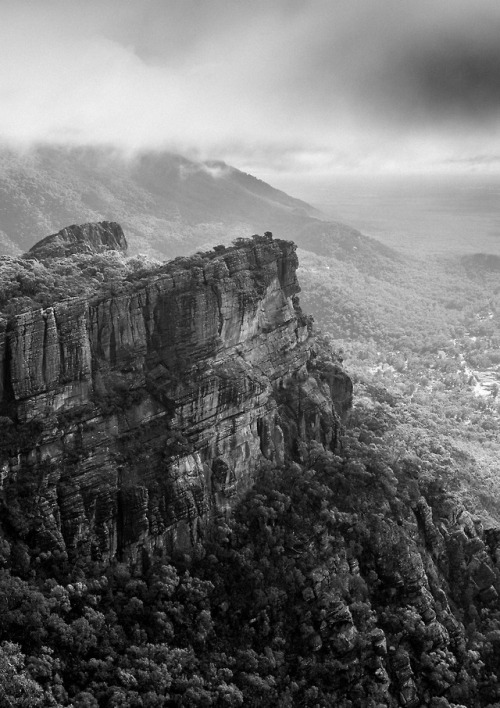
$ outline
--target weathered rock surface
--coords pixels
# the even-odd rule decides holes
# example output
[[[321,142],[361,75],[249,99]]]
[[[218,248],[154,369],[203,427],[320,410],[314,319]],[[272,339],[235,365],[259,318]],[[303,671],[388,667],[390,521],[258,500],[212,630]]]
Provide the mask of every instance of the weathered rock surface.
[[[121,226],[115,222],[104,221],[97,223],[89,223],[81,225],[73,225],[65,228],[55,234],[48,236],[37,243],[29,250],[29,254],[33,255],[40,259],[45,258],[68,256],[77,253],[99,253],[110,250],[116,250],[126,254],[127,248],[127,243]]]
[[[174,261],[124,295],[87,300],[74,298],[46,309],[22,313],[3,325],[0,332],[2,443],[2,505],[9,525],[16,509],[22,507],[23,535],[42,550],[57,547],[64,553],[107,559],[114,557],[134,560],[142,549],[192,549],[211,515],[228,510],[250,485],[255,471],[266,459],[277,465],[297,453],[297,442],[315,439],[335,449],[341,414],[349,407],[353,385],[338,365],[325,372],[314,365],[316,345],[309,320],[298,307],[295,245],[264,236],[207,255]],[[118,225],[107,223],[66,229],[38,244],[44,251],[78,248],[87,233],[89,248],[119,247],[123,243]]]

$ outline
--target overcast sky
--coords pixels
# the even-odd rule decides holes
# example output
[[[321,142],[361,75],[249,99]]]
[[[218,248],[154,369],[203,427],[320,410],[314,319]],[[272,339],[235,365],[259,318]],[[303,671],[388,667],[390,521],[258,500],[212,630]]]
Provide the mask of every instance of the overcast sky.
[[[5,141],[52,141],[82,143],[111,143],[129,149],[162,147],[202,158],[221,159],[259,175],[277,172],[396,171],[451,169],[493,170],[500,166],[500,0],[98,0],[0,0],[0,134]]]

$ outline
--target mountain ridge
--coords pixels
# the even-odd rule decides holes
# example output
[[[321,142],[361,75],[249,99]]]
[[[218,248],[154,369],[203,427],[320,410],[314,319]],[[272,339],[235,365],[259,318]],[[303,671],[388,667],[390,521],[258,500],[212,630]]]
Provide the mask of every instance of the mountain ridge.
[[[22,154],[4,149],[0,154],[0,227],[5,252],[13,254],[27,249],[49,232],[56,232],[63,224],[119,219],[129,236],[131,252],[152,252],[163,257],[176,257],[222,236],[227,241],[236,237],[264,231],[274,225],[283,229],[298,219],[319,214],[314,208],[275,189],[260,180],[219,162],[201,163],[170,153],[142,153],[129,158],[111,149],[83,148],[60,148],[44,146]]]
[[[328,231],[330,241],[337,244],[336,251],[343,253],[352,239],[360,240],[371,250],[387,253],[387,249],[373,239],[368,239],[354,229],[338,222],[329,221],[316,209],[257,178],[219,161],[196,162],[172,153],[142,153],[129,158],[111,149],[95,148],[68,148],[43,146],[21,154],[11,150],[0,151],[0,247],[6,255],[16,255],[28,249],[48,233],[55,233],[65,224],[104,221],[119,221],[127,236],[131,254],[143,253],[162,259],[185,255],[218,243],[227,245],[235,238],[270,231],[277,237],[292,239],[301,247],[321,254],[326,247],[322,231]]]

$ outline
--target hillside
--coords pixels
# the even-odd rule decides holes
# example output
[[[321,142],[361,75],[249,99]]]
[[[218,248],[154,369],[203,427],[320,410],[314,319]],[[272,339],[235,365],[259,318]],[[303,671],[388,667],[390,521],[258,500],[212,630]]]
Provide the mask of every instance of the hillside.
[[[371,265],[363,258],[353,261],[314,254],[301,250],[299,276],[302,288],[301,303],[342,352],[355,382],[359,415],[370,418],[382,403],[390,402],[393,421],[383,436],[399,455],[410,449],[421,459],[428,458],[434,446],[444,458],[453,460],[457,467],[442,471],[448,490],[458,493],[463,501],[488,524],[500,521],[500,483],[498,474],[500,410],[500,291],[494,257],[404,257],[395,262],[381,254]]]
[[[121,222],[129,242],[131,254],[140,252],[162,258],[185,254],[221,242],[228,243],[236,237],[272,230],[278,237],[290,237],[307,222],[320,216],[316,210],[257,179],[223,163],[216,162],[200,163],[169,153],[144,153],[128,158],[111,150],[92,148],[41,147],[25,153],[18,153],[4,149],[0,154],[0,250],[11,255],[28,250],[36,241],[68,224],[105,220]]]

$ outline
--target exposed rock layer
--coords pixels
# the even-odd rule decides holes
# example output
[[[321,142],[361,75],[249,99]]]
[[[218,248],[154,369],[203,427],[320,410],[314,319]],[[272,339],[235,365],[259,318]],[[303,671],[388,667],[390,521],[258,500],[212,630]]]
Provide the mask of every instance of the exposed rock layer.
[[[125,254],[128,246],[121,226],[115,222],[102,221],[104,222],[68,226],[55,234],[48,236],[35,244],[28,252],[40,259],[44,258],[68,256],[77,253],[99,253],[110,250],[117,250]]]
[[[23,505],[24,535],[39,547],[101,558],[135,558],[140,549],[193,547],[210,515],[230,508],[251,483],[254,471],[267,460],[278,465],[288,456],[300,456],[300,441],[315,439],[334,448],[341,415],[350,405],[352,386],[347,376],[335,364],[325,369],[315,363],[315,344],[310,321],[298,308],[295,246],[287,241],[273,241],[269,234],[199,258],[176,260],[128,294],[89,301],[75,298],[49,308],[20,314],[4,325],[1,335],[3,442],[1,448],[4,509],[10,518],[16,506]]]

